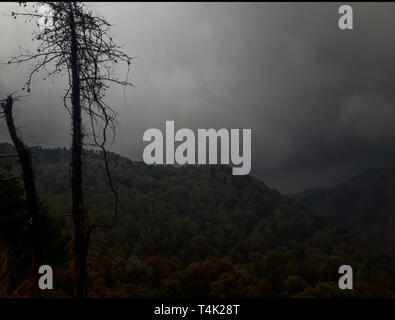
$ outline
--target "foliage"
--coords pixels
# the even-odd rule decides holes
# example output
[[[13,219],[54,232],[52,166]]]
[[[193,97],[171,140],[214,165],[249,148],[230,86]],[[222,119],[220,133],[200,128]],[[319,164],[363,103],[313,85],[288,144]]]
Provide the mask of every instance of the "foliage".
[[[14,179],[12,180],[0,181],[0,237],[1,267],[0,276],[2,286],[0,294],[13,296],[23,289],[25,280],[28,276],[31,265],[29,226],[26,216],[27,205],[21,182]],[[56,267],[65,267],[69,256],[67,245],[70,237],[64,226],[64,220],[51,218],[47,207],[42,202],[39,204],[40,218],[40,223],[38,226],[38,232],[39,236],[38,243],[41,250],[41,254],[44,259],[43,263]],[[4,162],[1,163],[0,178],[9,176],[13,166]]]
[[[232,176],[230,168],[222,166],[192,166],[184,167],[162,166],[150,166],[110,153],[114,180],[120,199],[119,221],[113,229],[98,231],[92,235],[92,244],[88,259],[88,296],[93,297],[339,297],[394,297],[394,267],[393,262],[373,249],[366,246],[347,232],[332,225],[327,219],[274,190],[269,189],[264,183],[250,176]],[[68,189],[68,149],[43,149],[36,152],[37,182],[54,218],[70,213],[70,196]],[[86,166],[85,187],[87,195],[87,205],[95,218],[107,223],[111,219],[112,198],[108,187],[100,152],[85,151]],[[339,290],[337,283],[339,278],[338,267],[347,263],[354,268],[355,289],[351,291]],[[62,268],[58,280],[58,290],[65,294],[72,295],[67,268]]]

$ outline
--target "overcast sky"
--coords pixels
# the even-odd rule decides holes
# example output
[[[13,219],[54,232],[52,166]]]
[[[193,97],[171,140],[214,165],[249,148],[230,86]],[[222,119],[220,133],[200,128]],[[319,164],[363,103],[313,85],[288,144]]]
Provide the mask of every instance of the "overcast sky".
[[[166,120],[174,120],[176,128],[252,128],[252,174],[260,178],[269,186],[284,192],[293,192],[316,186],[330,185],[342,182],[353,175],[372,167],[395,164],[395,3],[353,3],[354,15],[354,31],[342,31],[338,29],[339,4],[333,3],[132,3],[89,3],[93,10],[105,16],[114,26],[112,30],[129,55],[140,55],[134,62],[130,77],[136,86],[130,89],[114,88],[108,96],[108,101],[118,113],[120,125],[116,143],[112,150],[135,160],[141,160],[144,146],[142,139],[144,131],[150,128],[164,129]],[[40,75],[33,84],[30,96],[18,102],[16,119],[30,143],[50,147],[70,145],[69,116],[63,108],[61,99],[64,93],[64,79],[42,81]],[[0,15],[0,62],[7,62],[10,55],[17,52],[19,46],[30,48],[34,46],[30,34],[32,25]],[[2,96],[23,86],[29,65],[19,67],[0,64],[0,95]],[[0,3],[0,13],[6,13],[16,7],[11,3]],[[4,124],[0,125],[0,141],[8,140]],[[118,73],[123,76],[125,71],[121,66]]]

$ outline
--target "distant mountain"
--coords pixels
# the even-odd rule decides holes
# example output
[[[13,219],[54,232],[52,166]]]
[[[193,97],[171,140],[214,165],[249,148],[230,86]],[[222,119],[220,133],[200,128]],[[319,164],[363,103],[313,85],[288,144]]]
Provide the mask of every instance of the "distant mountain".
[[[381,168],[370,170],[351,179],[345,183],[331,188],[315,188],[293,196],[301,202],[316,211],[322,212],[334,223],[350,231],[363,240],[383,249],[395,257],[395,167],[390,168]]]
[[[390,259],[357,240],[343,229],[335,227],[322,215],[314,212],[296,201],[269,188],[262,182],[250,176],[232,176],[230,167],[220,166],[192,166],[182,167],[145,165],[111,153],[113,178],[119,191],[120,209],[118,221],[113,229],[99,231],[93,235],[88,264],[90,277],[89,296],[96,297],[288,297],[387,297],[394,296],[394,266]],[[50,209],[54,218],[67,219],[71,211],[69,185],[69,151],[65,149],[37,149],[35,153],[35,164],[40,194]],[[87,208],[91,219],[104,223],[111,220],[113,200],[107,184],[100,152],[85,151],[85,187]],[[337,282],[339,278],[338,269],[343,264],[352,265],[355,273],[354,290],[339,290]],[[58,296],[69,296],[71,289],[70,271],[65,270],[59,280],[61,289]],[[5,149],[0,144],[0,154]]]

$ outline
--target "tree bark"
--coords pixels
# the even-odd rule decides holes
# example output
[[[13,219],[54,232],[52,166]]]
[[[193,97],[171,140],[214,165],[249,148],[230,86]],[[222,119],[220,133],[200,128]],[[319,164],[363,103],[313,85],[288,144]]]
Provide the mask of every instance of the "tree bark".
[[[82,146],[83,140],[80,95],[80,78],[78,58],[78,45],[76,33],[76,27],[74,17],[74,3],[69,3],[70,15],[71,49],[70,62],[72,78],[72,158],[71,162],[72,168],[71,186],[72,192],[72,212],[74,224],[74,242],[73,246],[74,254],[74,259],[73,263],[74,271],[74,297],[81,299],[84,295],[86,279],[86,262],[88,250],[88,232],[87,217],[84,208],[83,199],[82,176]]]
[[[28,212],[28,220],[31,250],[32,262],[32,278],[34,283],[32,283],[32,294],[37,297],[40,296],[40,291],[38,287],[38,271],[42,257],[41,257],[38,231],[39,221],[39,208],[38,197],[36,192],[35,179],[32,163],[32,159],[30,150],[24,143],[20,137],[18,136],[13,117],[13,100],[12,96],[8,96],[3,108],[9,133],[19,157],[20,163],[22,168]]]

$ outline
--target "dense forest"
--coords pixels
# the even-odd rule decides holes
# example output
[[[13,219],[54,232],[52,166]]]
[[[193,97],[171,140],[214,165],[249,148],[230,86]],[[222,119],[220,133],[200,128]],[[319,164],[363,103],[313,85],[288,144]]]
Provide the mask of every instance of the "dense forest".
[[[367,171],[354,177],[342,184],[332,187],[311,189],[299,194],[293,196],[304,204],[316,211],[322,212],[332,222],[352,232],[353,234],[366,242],[370,243],[395,258],[395,167],[390,168],[378,168]]]
[[[395,297],[394,261],[365,242],[360,240],[345,229],[332,224],[324,214],[315,212],[297,201],[269,188],[262,182],[250,176],[232,176],[229,166],[150,166],[110,153],[113,179],[119,194],[119,218],[114,228],[98,230],[93,234],[88,259],[88,297]],[[69,149],[35,149],[34,154],[35,168],[41,204],[48,216],[42,235],[47,261],[54,268],[54,289],[44,294],[51,297],[72,297],[72,271],[70,258],[71,238],[71,196],[69,187],[70,157]],[[23,222],[18,219],[25,206],[18,180],[0,182],[1,232],[1,254],[3,263],[0,267],[2,287],[23,283],[23,279],[10,279],[7,269],[23,255],[23,244],[16,245]],[[106,224],[112,219],[113,197],[108,187],[101,152],[84,151],[84,187],[86,195],[86,205],[92,220]],[[354,271],[354,290],[339,290],[337,281],[339,265],[350,264]],[[18,167],[9,162],[2,160],[2,171],[16,172]],[[12,153],[12,145],[4,143],[0,145],[0,154]],[[23,296],[23,289],[8,293],[2,290],[2,296]],[[16,263],[19,269],[23,270],[23,263]]]

